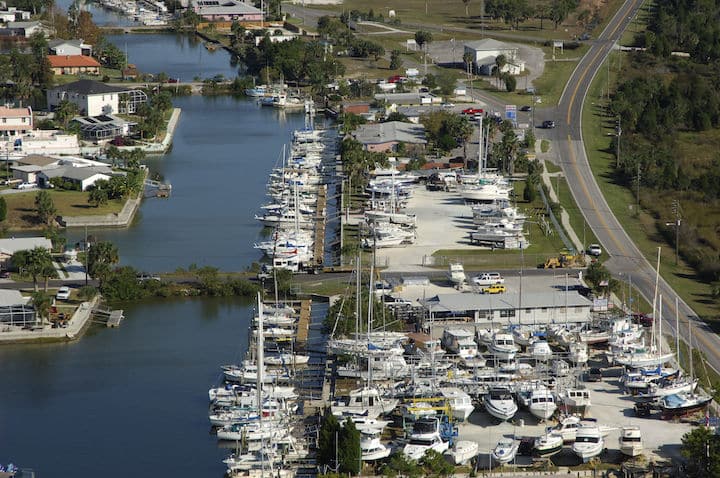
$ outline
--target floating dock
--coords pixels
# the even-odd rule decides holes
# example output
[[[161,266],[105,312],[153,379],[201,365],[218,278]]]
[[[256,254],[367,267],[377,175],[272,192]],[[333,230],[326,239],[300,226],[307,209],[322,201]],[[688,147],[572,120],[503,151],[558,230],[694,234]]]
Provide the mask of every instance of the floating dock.
[[[302,300],[300,303],[300,317],[297,326],[296,346],[298,350],[305,350],[307,342],[311,315],[311,300]]]
[[[124,318],[123,310],[115,310],[99,309],[97,308],[92,310],[93,321],[96,322],[103,323],[109,328],[114,328],[119,327],[121,323]]]

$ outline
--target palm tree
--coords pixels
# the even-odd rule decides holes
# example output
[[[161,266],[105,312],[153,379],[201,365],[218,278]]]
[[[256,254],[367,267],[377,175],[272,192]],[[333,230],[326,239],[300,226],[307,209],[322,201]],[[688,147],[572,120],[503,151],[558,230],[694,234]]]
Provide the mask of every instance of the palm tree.
[[[119,262],[119,254],[116,246],[108,241],[102,241],[92,245],[88,252],[88,273],[94,278],[99,280],[101,289],[104,281],[110,273],[111,266]]]
[[[49,283],[49,279],[53,279],[58,277],[57,271],[52,263],[44,264],[40,270],[39,275],[41,277],[44,279],[44,292],[47,292]]]
[[[23,273],[30,274],[33,280],[34,290],[38,292],[38,287],[37,280],[48,267],[53,267],[51,254],[48,250],[41,247],[37,247],[31,250],[17,251],[12,257],[12,263]]]
[[[45,325],[45,319],[49,318],[50,308],[51,308],[52,300],[51,296],[44,292],[40,291],[35,291],[31,296],[32,304],[37,314],[40,318],[41,325]]]

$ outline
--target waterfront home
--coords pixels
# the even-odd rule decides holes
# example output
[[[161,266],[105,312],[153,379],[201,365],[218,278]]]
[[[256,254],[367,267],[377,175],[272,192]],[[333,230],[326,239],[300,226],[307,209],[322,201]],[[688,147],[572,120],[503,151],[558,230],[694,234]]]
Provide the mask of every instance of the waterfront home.
[[[425,130],[423,125],[394,121],[391,122],[361,125],[352,133],[355,139],[362,144],[366,151],[381,152],[395,151],[400,143],[423,146],[427,143],[425,136]]]
[[[113,174],[111,168],[107,166],[94,166],[78,167],[71,165],[63,164],[59,164],[51,167],[45,168],[37,173],[37,181],[40,186],[47,187],[53,178],[60,178],[67,182],[75,184],[79,190],[85,191],[99,180],[109,180]]]
[[[119,136],[123,137],[130,134],[131,127],[137,124],[137,123],[127,121],[119,117],[112,115],[101,115],[92,117],[77,117],[72,120],[79,124],[82,138],[87,140],[94,141],[111,140]]]
[[[9,326],[24,327],[30,325],[36,325],[37,321],[36,313],[34,307],[30,305],[28,297],[23,297],[18,290],[4,289],[0,291],[0,324],[2,324],[2,332],[6,331]]]
[[[48,55],[47,58],[51,66],[51,69],[55,75],[74,75],[83,74],[100,75],[100,63],[90,56],[80,55]]]
[[[70,55],[71,56],[91,56],[92,52],[92,46],[84,43],[82,39],[65,40],[61,39],[56,39],[48,42],[49,55],[56,56]]]
[[[76,155],[80,154],[80,149],[77,135],[73,134],[66,134],[59,130],[32,130],[27,133],[13,140],[12,144],[8,145],[9,149],[14,150],[14,155],[62,154],[69,155]]]
[[[49,110],[54,110],[62,101],[66,100],[76,104],[81,115],[96,116],[107,114],[119,113],[119,95],[127,89],[110,86],[100,82],[91,80],[84,79],[78,81],[58,86],[47,91],[47,102]]]
[[[39,32],[47,36],[47,29],[38,21],[12,21],[5,24],[4,28],[0,28],[0,36],[23,40],[31,37],[34,33]]]
[[[6,7],[5,2],[0,2],[3,5],[0,9],[0,20],[2,23],[6,23],[18,21],[25,21],[30,20],[31,15],[29,11],[19,10],[15,7]]]
[[[44,237],[38,237],[18,237],[4,238],[0,239],[0,267],[4,270],[8,269],[12,255],[21,250],[29,250],[39,248],[47,249],[48,251],[52,250],[52,244],[50,240]]]
[[[31,107],[21,107],[19,108],[0,106],[0,134],[7,140],[11,140],[15,137],[24,134],[33,129],[33,116]]]
[[[206,20],[215,21],[233,21],[235,20],[247,22],[261,22],[263,19],[263,12],[259,9],[248,3],[235,0],[191,0],[191,7],[199,16]]]

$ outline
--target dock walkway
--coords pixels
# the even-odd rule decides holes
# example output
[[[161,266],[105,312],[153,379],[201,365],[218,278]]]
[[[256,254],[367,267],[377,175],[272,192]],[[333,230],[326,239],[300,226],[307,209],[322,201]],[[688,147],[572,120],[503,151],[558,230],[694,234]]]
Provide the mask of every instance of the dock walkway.
[[[322,265],[324,257],[325,232],[326,226],[325,214],[327,198],[327,191],[326,187],[319,188],[316,204],[316,219],[315,226],[314,249],[314,254],[313,256],[315,264]]]

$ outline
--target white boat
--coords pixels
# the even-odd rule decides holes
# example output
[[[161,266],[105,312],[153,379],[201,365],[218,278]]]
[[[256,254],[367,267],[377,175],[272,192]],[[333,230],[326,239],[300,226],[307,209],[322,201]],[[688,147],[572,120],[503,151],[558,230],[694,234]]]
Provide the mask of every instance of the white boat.
[[[389,398],[382,397],[378,389],[373,387],[367,387],[351,391],[346,400],[336,401],[332,403],[331,408],[333,414],[338,415],[360,415],[369,418],[376,418],[382,414],[391,412],[398,404],[398,400]]]
[[[264,362],[266,365],[281,366],[306,365],[309,361],[310,357],[306,355],[284,353],[273,355],[266,355],[264,358]]]
[[[432,449],[442,454],[449,449],[449,443],[442,440],[440,433],[440,421],[436,418],[430,419],[422,419],[415,422],[409,441],[403,448],[403,454],[410,459],[419,460],[424,456],[425,452]]]
[[[466,440],[461,440],[456,442],[452,449],[448,450],[447,454],[451,457],[455,465],[463,465],[473,458],[478,455],[479,450],[479,446],[477,442]]]
[[[674,394],[683,393],[690,393],[694,392],[698,384],[698,379],[680,379],[678,380],[665,382],[661,379],[659,384],[652,382],[648,384],[646,392],[637,394],[637,399],[653,400]]]
[[[446,400],[450,407],[454,418],[460,421],[465,421],[470,416],[474,409],[470,395],[458,388],[452,387],[440,387],[440,392]]]
[[[673,353],[668,353],[662,354],[651,351],[642,351],[634,353],[628,354],[615,358],[615,362],[618,364],[633,368],[653,367],[661,365],[673,359],[674,355]]]
[[[242,366],[230,365],[223,366],[223,374],[225,379],[231,382],[241,382],[245,383],[256,382],[258,379],[258,366],[252,362],[245,361]],[[279,382],[287,382],[292,378],[287,371],[278,369],[270,370],[263,366],[262,382],[267,384]]]
[[[263,319],[265,324],[272,326],[279,326],[284,327],[296,325],[297,319],[291,316],[279,314],[273,315],[266,315]],[[256,316],[254,319],[254,323],[257,324],[258,319]]]
[[[564,360],[560,359],[555,359],[557,360],[553,360],[551,367],[551,372],[554,376],[559,377],[563,377],[569,375],[570,371],[569,365]]]
[[[568,388],[563,391],[560,398],[568,411],[572,413],[576,412],[584,414],[591,405],[590,393],[588,389],[584,388]]]
[[[363,433],[370,434],[378,432],[382,432],[383,429],[392,422],[384,420],[380,420],[373,418],[369,418],[362,416],[352,416],[350,417],[354,424],[357,430]],[[341,421],[341,426],[344,426],[345,421]]]
[[[561,418],[556,426],[547,428],[547,431],[550,432],[561,435],[566,443],[575,442],[577,431],[582,425],[584,423],[597,426],[597,422],[595,419],[585,418],[575,415],[568,415]],[[604,426],[599,426],[602,437],[606,437],[613,428]]]
[[[541,421],[546,420],[553,416],[558,407],[555,402],[555,398],[552,392],[546,389],[538,389],[531,392],[529,403],[529,409],[530,413]]]
[[[577,429],[575,441],[572,447],[573,452],[585,463],[602,453],[605,446],[603,437],[599,426],[595,422],[583,420]]]
[[[577,342],[575,343],[570,343],[568,347],[569,357],[570,360],[573,364],[580,365],[587,363],[589,356],[588,351],[588,347],[586,343]]]
[[[241,454],[232,454],[222,461],[227,467],[229,477],[234,475],[240,471],[246,471],[264,467],[270,467],[280,461],[280,457],[274,448],[265,447],[261,449],[253,452]],[[267,471],[268,475],[271,472]]]
[[[381,443],[380,437],[380,433],[373,433],[371,434],[363,434],[360,443],[362,461],[377,461],[388,457],[392,451],[391,448]]]
[[[562,449],[564,441],[561,435],[551,432],[546,432],[545,434],[540,436],[535,439],[533,449],[535,454],[541,457],[551,456],[557,453]]]
[[[622,428],[619,438],[619,446],[621,453],[627,456],[634,457],[643,453],[643,445],[641,431],[639,427],[635,426],[627,426]]]
[[[498,387],[496,388],[491,388],[485,396],[484,399],[484,405],[487,412],[494,417],[504,421],[511,420],[518,410],[518,406],[514,400],[511,391],[505,387]]]
[[[462,198],[466,201],[483,202],[494,202],[504,200],[509,200],[509,194],[511,187],[500,185],[493,183],[487,184],[464,184],[460,186],[459,193]]]
[[[275,422],[266,421],[264,422],[257,421],[248,423],[236,423],[228,425],[218,429],[217,434],[218,440],[235,441],[266,441],[277,438],[288,433],[288,427]]]
[[[456,287],[462,286],[466,281],[466,277],[462,263],[455,263],[453,262],[449,264],[448,277],[449,281]]]
[[[519,348],[514,343],[512,334],[502,333],[495,333],[493,339],[489,347],[490,352],[496,357],[501,360],[513,360]]]
[[[548,360],[552,357],[552,351],[547,341],[543,340],[537,340],[531,344],[530,349],[531,356],[536,360],[544,362]]]
[[[444,330],[442,338],[442,344],[448,352],[456,354],[462,358],[469,358],[476,357],[479,353],[477,345],[474,340],[474,333],[472,330],[463,328],[449,328]]]
[[[512,438],[503,437],[497,444],[491,453],[493,460],[499,464],[506,464],[512,462],[516,457],[519,447],[519,442]]]
[[[681,393],[665,396],[660,400],[660,404],[662,412],[662,417],[666,419],[681,416],[687,415],[691,413],[705,409],[712,401],[712,397],[703,394],[689,393]]]

